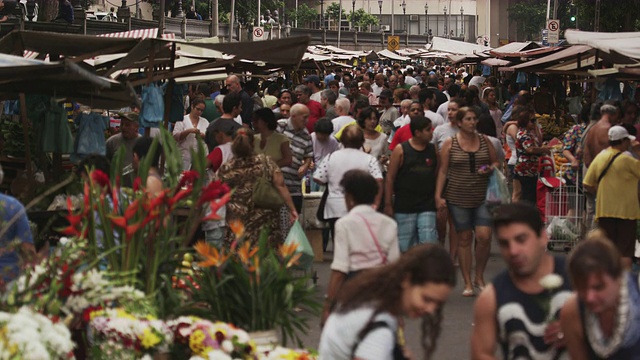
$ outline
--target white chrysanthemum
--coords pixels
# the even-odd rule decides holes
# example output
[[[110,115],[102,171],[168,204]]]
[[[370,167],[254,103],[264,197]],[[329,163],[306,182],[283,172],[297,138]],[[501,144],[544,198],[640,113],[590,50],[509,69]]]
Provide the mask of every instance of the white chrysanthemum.
[[[224,340],[221,345],[222,350],[227,353],[229,353],[233,352],[234,348],[233,344],[232,342],[228,340]]]
[[[234,332],[234,334],[237,338],[237,342],[244,344],[248,343],[250,340],[250,338],[247,332],[241,329],[236,329]]]
[[[221,350],[213,350],[208,353],[208,359],[211,360],[232,360],[232,358]]]

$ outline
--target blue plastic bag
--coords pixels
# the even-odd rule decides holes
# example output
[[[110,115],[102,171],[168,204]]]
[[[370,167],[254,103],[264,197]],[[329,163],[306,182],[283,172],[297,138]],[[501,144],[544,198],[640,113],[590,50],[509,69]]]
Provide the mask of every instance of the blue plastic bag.
[[[489,206],[496,206],[504,204],[507,204],[511,202],[511,197],[506,181],[504,174],[500,171],[496,169],[492,173],[489,178],[489,181],[486,194],[486,204]]]

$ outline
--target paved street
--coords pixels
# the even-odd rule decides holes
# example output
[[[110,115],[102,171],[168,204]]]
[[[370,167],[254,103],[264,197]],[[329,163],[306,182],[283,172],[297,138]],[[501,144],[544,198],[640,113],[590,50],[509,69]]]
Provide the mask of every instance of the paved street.
[[[469,341],[472,327],[472,309],[475,298],[466,298],[462,296],[463,284],[460,274],[458,274],[458,284],[445,307],[443,329],[433,359],[441,360],[470,359]],[[407,342],[419,359],[422,353],[420,345],[420,320],[408,321],[406,330]],[[317,282],[319,298],[326,292],[330,269],[329,270],[331,254],[329,253],[325,258],[325,263],[314,263],[319,277]],[[488,282],[504,268],[504,264],[497,250],[497,246],[494,241],[485,277]],[[309,334],[303,338],[306,347],[317,349],[320,337],[319,320],[312,320],[313,325]]]

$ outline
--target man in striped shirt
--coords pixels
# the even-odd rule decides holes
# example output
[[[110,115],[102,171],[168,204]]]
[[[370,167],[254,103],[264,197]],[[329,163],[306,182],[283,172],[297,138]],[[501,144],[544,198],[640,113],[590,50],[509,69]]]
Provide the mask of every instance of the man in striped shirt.
[[[292,164],[282,168],[284,179],[292,198],[298,212],[300,212],[302,207],[302,193],[301,189],[302,179],[309,169],[313,156],[313,144],[312,139],[306,127],[310,111],[304,104],[296,104],[291,107],[290,118],[283,132],[289,139],[290,148],[292,153]]]

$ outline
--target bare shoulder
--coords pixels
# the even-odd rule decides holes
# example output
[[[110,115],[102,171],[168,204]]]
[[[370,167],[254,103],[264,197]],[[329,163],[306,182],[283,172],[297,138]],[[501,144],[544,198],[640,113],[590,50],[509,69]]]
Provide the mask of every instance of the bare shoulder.
[[[480,314],[495,314],[496,310],[496,298],[495,289],[492,284],[488,284],[485,288],[480,294],[477,299],[474,306],[474,312],[476,316]]]
[[[561,310],[560,315],[561,322],[569,324],[575,322],[580,319],[578,299],[576,294],[572,294],[569,298],[565,303]]]

